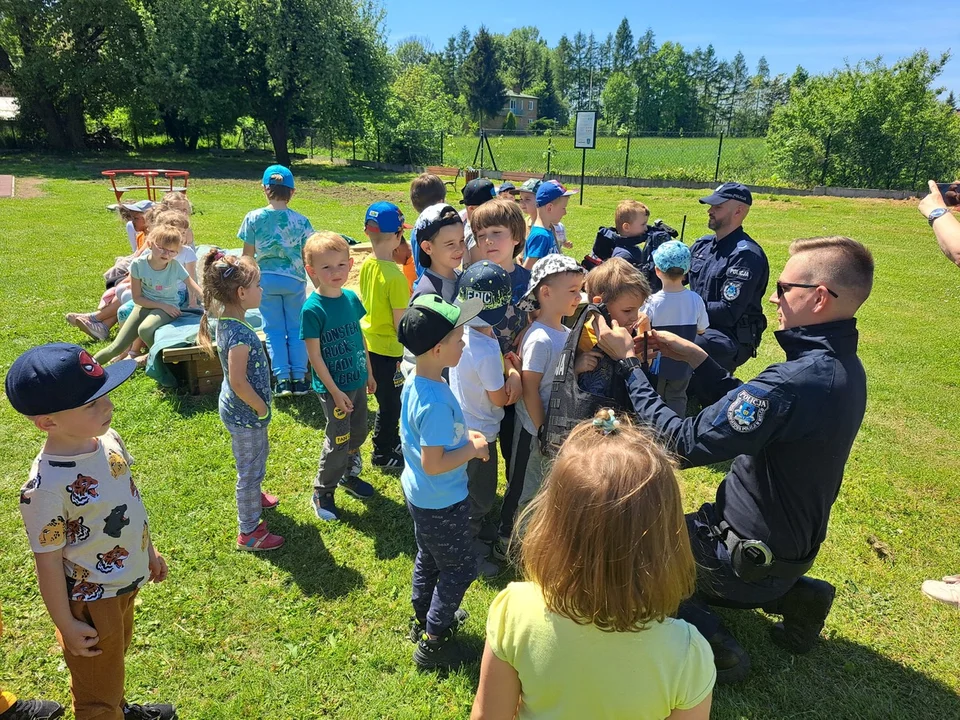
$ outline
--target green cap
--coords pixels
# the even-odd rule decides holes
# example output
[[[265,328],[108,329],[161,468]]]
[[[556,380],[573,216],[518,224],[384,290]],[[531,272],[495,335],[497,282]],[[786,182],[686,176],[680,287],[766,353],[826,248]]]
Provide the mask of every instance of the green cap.
[[[439,295],[427,294],[417,297],[405,311],[398,326],[398,341],[415,356],[424,354],[441,342],[451,331],[477,316],[484,308],[483,299],[473,298],[457,305],[446,302]]]

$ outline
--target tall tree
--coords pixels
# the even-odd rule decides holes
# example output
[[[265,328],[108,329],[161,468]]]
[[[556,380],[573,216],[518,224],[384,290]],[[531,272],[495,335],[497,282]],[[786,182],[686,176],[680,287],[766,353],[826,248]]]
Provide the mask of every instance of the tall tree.
[[[656,129],[656,102],[653,85],[654,80],[657,48],[652,28],[648,28],[638,41],[636,59],[633,68],[635,83],[637,87],[636,128],[638,132]]]
[[[0,0],[0,80],[10,84],[19,100],[22,120],[42,127],[48,142],[53,149],[83,149],[86,116],[101,117],[108,111],[120,105],[132,78],[136,76],[137,57],[143,38],[142,28],[132,0]]]
[[[612,68],[613,72],[623,72],[629,69],[633,62],[636,54],[633,34],[630,27],[629,21],[624,17],[617,28],[613,43],[612,54]]]
[[[399,42],[396,47],[393,54],[398,64],[399,69],[403,71],[414,65],[427,65],[433,53],[433,46],[426,37],[411,36]]]
[[[465,87],[467,105],[470,111],[478,115],[481,127],[484,120],[496,116],[504,106],[506,89],[500,75],[499,61],[495,51],[493,38],[485,26],[481,26],[474,38],[472,48],[462,69],[461,73]]]
[[[625,72],[613,72],[607,82],[602,92],[603,110],[603,117],[610,128],[614,130],[628,123],[634,110],[636,90],[632,80]]]
[[[521,28],[514,28],[503,40],[502,67],[504,72],[505,80],[515,92],[523,92],[529,90],[539,79],[546,47],[536,28],[531,26],[526,26]]]
[[[574,51],[573,46],[566,35],[562,35],[554,51],[554,59],[553,68],[555,75],[557,93],[569,103],[574,83]]]
[[[380,118],[386,103],[387,62],[380,16],[372,14],[372,7],[355,5],[347,0],[278,0],[268,4],[255,0],[236,0],[240,9],[240,19],[246,45],[243,61],[244,80],[254,116],[264,122],[271,137],[278,163],[289,163],[288,138],[292,125],[318,124],[330,130],[353,134],[358,131],[367,117]]]

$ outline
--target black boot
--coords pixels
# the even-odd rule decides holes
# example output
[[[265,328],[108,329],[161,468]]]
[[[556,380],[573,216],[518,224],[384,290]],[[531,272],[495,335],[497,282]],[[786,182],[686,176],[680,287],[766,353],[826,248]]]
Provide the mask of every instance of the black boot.
[[[448,669],[454,669],[479,660],[479,655],[458,641],[452,627],[435,639],[430,639],[425,633],[418,642],[412,658],[420,670]]]
[[[715,664],[717,671],[717,684],[730,684],[743,681],[749,674],[751,664],[749,656],[732,635],[725,627],[721,627],[708,641],[713,651]]]
[[[784,620],[771,628],[771,639],[777,645],[793,654],[803,654],[809,652],[815,644],[823,627],[832,605],[837,590],[828,582],[802,576],[793,587],[783,596],[777,600],[762,607],[764,612],[782,615]]]

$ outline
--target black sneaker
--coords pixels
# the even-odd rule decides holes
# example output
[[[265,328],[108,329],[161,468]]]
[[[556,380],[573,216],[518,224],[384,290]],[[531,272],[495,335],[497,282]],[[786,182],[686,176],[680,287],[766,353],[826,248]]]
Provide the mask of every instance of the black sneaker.
[[[13,705],[0,715],[0,719],[5,720],[53,720],[64,716],[65,708],[57,702],[46,700],[16,700]]]
[[[418,643],[422,638],[425,632],[425,624],[415,617],[411,617],[410,620],[408,638],[413,643]],[[469,618],[469,613],[461,608],[458,608],[455,613],[453,623],[449,629],[455,636]]]
[[[400,472],[404,469],[405,464],[402,455],[395,452],[385,455],[374,455],[371,460],[373,466],[385,471]]]
[[[305,380],[293,380],[291,384],[291,391],[294,396],[302,396],[307,395],[310,391],[310,384]]]
[[[293,381],[289,380],[279,380],[276,385],[274,396],[278,398],[290,397],[293,393]]]
[[[146,704],[142,705],[134,704],[128,704],[124,706],[123,711],[125,720],[176,720],[178,716],[174,707],[169,704]]]
[[[469,649],[457,641],[455,633],[450,628],[441,636],[434,640],[422,635],[413,654],[413,660],[419,669],[424,670],[455,668],[479,660],[479,654],[474,650]]]
[[[502,562],[508,562],[511,560],[510,555],[509,540],[507,539],[498,537],[496,541],[492,546],[491,556],[495,561]]]
[[[338,482],[338,486],[343,489],[346,493],[359,500],[366,500],[373,496],[374,492],[373,486],[357,477],[344,477]]]
[[[793,654],[804,654],[811,651],[817,641],[832,606],[836,591],[834,587],[828,582],[802,576],[797,582],[784,596],[762,608],[765,612],[782,615],[783,621],[771,627],[771,640],[777,645]]]
[[[339,519],[338,512],[334,499],[334,494],[331,492],[324,493],[319,490],[315,490],[312,499],[312,506],[318,518],[325,521],[335,521]]]

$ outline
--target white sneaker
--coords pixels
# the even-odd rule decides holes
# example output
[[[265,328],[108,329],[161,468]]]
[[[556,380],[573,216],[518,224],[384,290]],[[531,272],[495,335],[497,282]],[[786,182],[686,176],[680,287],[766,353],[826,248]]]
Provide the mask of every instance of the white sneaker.
[[[927,596],[942,603],[950,605],[960,610],[960,576],[949,576],[941,580],[927,580],[923,582],[921,590]]]

